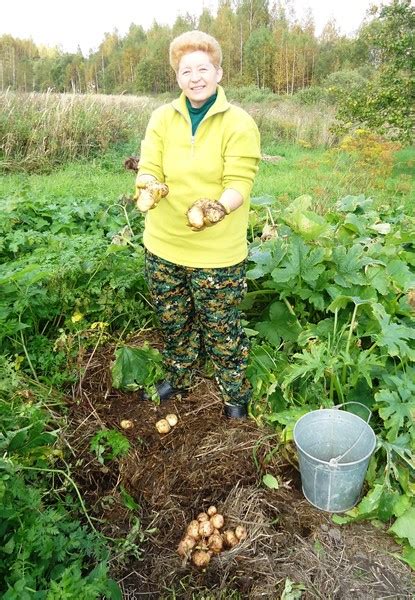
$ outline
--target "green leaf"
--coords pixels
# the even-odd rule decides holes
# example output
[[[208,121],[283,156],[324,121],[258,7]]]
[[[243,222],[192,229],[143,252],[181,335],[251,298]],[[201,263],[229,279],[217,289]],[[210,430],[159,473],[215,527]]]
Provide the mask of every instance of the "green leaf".
[[[415,288],[415,278],[413,272],[409,269],[408,265],[399,259],[391,260],[387,265],[387,271],[391,279],[401,290],[405,292],[411,289]]]
[[[365,212],[365,210],[371,208],[373,204],[373,200],[371,198],[367,198],[363,195],[355,196],[348,195],[340,200],[336,204],[336,209],[341,212],[354,212],[358,210],[361,213]]]
[[[355,296],[339,295],[330,304],[327,308],[334,313],[338,309],[345,308],[349,303],[353,303],[355,306],[366,305],[371,305],[373,301],[368,300]]]
[[[329,231],[330,227],[325,218],[307,209],[311,207],[312,200],[311,197],[307,195],[303,195],[294,200],[284,211],[282,215],[283,220],[297,233],[306,240],[314,240],[321,236],[325,233]]]
[[[121,589],[117,582],[111,579],[107,579],[109,580],[106,583],[107,593],[108,591],[110,600],[122,600],[123,596]]]
[[[255,325],[255,329],[259,332],[261,336],[265,338],[271,343],[276,346],[279,346],[281,338],[286,341],[296,341],[301,330],[301,327],[295,315],[291,313],[285,303],[276,300],[269,308],[269,320],[260,322]]]
[[[262,321],[264,322],[259,322],[255,324],[255,328],[261,337],[265,339],[270,342],[273,346],[278,347],[280,346],[281,340],[277,327],[270,321]]]
[[[263,484],[270,489],[279,489],[279,482],[277,478],[270,474],[267,474],[263,475],[262,480]]]
[[[390,281],[386,271],[384,267],[377,265],[372,266],[368,266],[367,271],[368,282],[382,295],[386,295],[389,290],[389,285]]]
[[[374,395],[379,408],[379,414],[384,421],[385,427],[388,431],[387,436],[388,441],[393,442],[397,439],[399,434],[406,424],[408,429],[415,439],[415,428],[414,424],[415,410],[415,395],[406,387],[404,385],[396,390],[389,390],[383,389]]]
[[[365,277],[362,271],[365,261],[363,255],[363,247],[359,244],[355,244],[349,249],[343,246],[335,247],[333,249],[332,258],[335,264],[335,268],[334,281],[339,285],[346,288],[352,285],[364,285],[366,282]]]
[[[121,497],[125,506],[131,511],[138,510],[141,508],[140,506],[134,499],[125,489],[121,484]]]
[[[375,484],[374,486],[368,493],[361,501],[356,508],[357,509],[357,516],[365,518],[371,515],[377,511],[384,491],[384,485],[379,484]]]
[[[397,559],[398,558],[402,560],[406,563],[415,571],[415,548],[412,547],[408,545],[405,545],[404,548],[402,556],[397,555]]]
[[[282,264],[282,268],[277,268],[272,271],[271,275],[273,279],[277,284],[287,282],[291,282],[298,283],[297,279],[300,278],[309,283],[314,284],[320,275],[325,270],[325,266],[323,262],[325,256],[325,252],[323,248],[310,249],[301,238],[296,237],[291,240],[288,257]]]
[[[411,360],[415,360],[415,350],[407,343],[411,340],[415,340],[415,329],[406,326],[398,323],[394,323],[389,320],[384,320],[380,322],[381,328],[381,332],[375,335],[375,338],[380,347],[385,347],[390,355],[402,358],[408,358]]]
[[[156,350],[144,345],[142,348],[136,348],[125,346],[117,349],[115,353],[116,357],[111,369],[113,385],[116,389],[136,390],[140,387],[145,387],[151,385],[160,378],[161,372],[162,355]]]
[[[401,516],[397,518],[395,522],[389,530],[389,532],[393,533],[399,538],[408,540],[412,548],[415,548],[415,507],[411,507]]]

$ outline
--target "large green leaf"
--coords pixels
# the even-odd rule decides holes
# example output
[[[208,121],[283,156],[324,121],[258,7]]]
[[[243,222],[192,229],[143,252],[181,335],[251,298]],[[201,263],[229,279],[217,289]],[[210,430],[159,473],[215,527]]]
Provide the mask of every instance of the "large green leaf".
[[[402,516],[398,517],[392,526],[389,530],[389,532],[393,533],[398,537],[402,539],[407,539],[412,547],[415,548],[415,507],[410,507]]]
[[[365,261],[363,254],[363,247],[359,244],[355,244],[349,249],[343,246],[334,247],[333,249],[332,258],[335,264],[334,281],[339,285],[346,288],[352,285],[363,285],[367,282],[362,271]]]
[[[314,240],[326,233],[331,229],[325,218],[308,209],[311,207],[312,201],[311,197],[307,195],[303,195],[294,200],[284,211],[281,218],[297,233],[301,235],[304,240]]]
[[[379,414],[384,421],[385,427],[388,431],[386,436],[389,442],[395,442],[405,427],[415,442],[415,383],[406,378],[390,376],[385,380],[389,385],[389,389],[382,389],[374,396],[379,407]]]
[[[277,284],[289,282],[293,280],[297,283],[299,278],[313,285],[325,268],[324,262],[325,252],[323,248],[310,249],[307,245],[301,238],[296,237],[291,240],[288,257],[281,263],[281,268],[276,268],[272,271],[271,276]]]
[[[160,378],[162,357],[158,351],[152,348],[144,346],[139,348],[124,346],[117,349],[115,353],[116,358],[112,366],[112,380],[114,388],[119,389],[134,390],[151,385]]]
[[[366,210],[371,208],[373,204],[373,200],[370,198],[366,198],[364,195],[354,196],[349,195],[339,200],[336,204],[336,209],[341,212],[353,212],[357,211],[363,214]]]
[[[405,292],[409,290],[415,288],[415,276],[413,272],[409,269],[408,265],[399,259],[396,259],[389,262],[387,266],[387,271],[390,277],[395,284]]]
[[[276,301],[269,307],[269,320],[260,322],[255,325],[255,329],[259,332],[261,336],[265,338],[271,343],[277,347],[280,343],[281,338],[285,341],[296,341],[301,330],[301,327],[295,315],[291,313],[286,305],[282,302]]]

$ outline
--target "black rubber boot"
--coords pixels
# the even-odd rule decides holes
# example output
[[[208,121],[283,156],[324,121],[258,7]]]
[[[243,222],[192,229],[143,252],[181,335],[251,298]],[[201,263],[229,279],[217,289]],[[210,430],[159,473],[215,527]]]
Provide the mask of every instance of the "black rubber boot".
[[[242,419],[246,418],[248,413],[247,411],[247,407],[244,403],[244,405],[239,405],[225,404],[224,407],[224,413],[227,418],[232,419]]]
[[[172,387],[168,381],[163,381],[156,385],[156,389],[158,393],[160,398],[160,402],[167,401],[169,398],[181,393],[184,391],[179,389]],[[144,392],[143,397],[144,400],[149,400],[152,398],[148,394]]]

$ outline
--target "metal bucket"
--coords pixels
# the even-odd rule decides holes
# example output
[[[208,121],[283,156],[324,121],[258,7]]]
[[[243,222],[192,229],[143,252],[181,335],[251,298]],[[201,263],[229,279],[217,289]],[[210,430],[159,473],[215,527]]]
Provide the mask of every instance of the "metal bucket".
[[[376,436],[367,422],[353,413],[332,408],[316,410],[304,415],[296,422],[293,433],[295,443],[298,450],[299,463],[303,492],[307,500],[319,509],[332,512],[343,512],[349,510],[358,502],[369,462],[376,445]]]

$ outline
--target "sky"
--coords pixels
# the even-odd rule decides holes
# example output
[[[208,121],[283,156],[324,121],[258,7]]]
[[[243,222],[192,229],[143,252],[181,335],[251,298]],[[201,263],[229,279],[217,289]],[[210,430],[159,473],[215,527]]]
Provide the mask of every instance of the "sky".
[[[145,30],[149,29],[154,19],[160,24],[172,25],[177,16],[189,13],[198,17],[206,6],[216,15],[217,0],[155,0],[123,2],[104,0],[15,0],[0,0],[0,35],[7,34],[23,39],[32,39],[36,45],[58,46],[65,52],[75,52],[78,44],[86,57],[90,50],[95,50],[103,39],[105,32],[111,32],[116,28],[121,36],[126,34],[131,23],[142,25]],[[311,8],[315,20],[317,36],[328,19],[335,18],[340,33],[352,36],[363,20],[367,9],[376,0],[289,0],[298,18],[303,17],[307,8]]]

